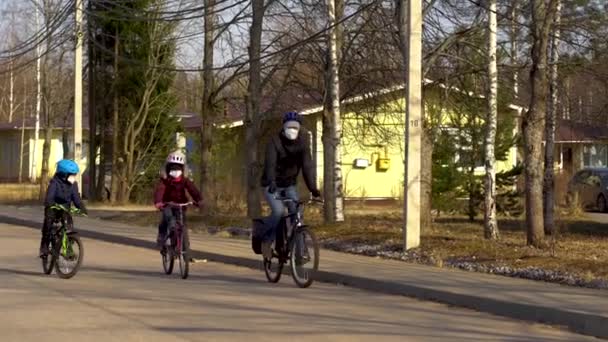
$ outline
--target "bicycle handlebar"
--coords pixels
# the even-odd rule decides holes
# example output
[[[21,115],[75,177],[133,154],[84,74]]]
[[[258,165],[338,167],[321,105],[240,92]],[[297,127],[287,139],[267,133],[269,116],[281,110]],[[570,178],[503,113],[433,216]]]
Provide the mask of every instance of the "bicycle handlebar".
[[[166,206],[175,207],[180,208],[189,206],[194,204],[194,203],[190,201],[190,202],[185,203],[167,202],[163,204]]]
[[[87,216],[83,211],[77,208],[73,207],[69,207],[69,208],[64,205],[59,204],[55,204],[50,207],[50,208],[56,210],[60,210],[71,215]]]
[[[306,202],[292,199],[293,198],[282,197],[278,197],[278,196],[274,198],[285,203],[294,203],[298,205],[308,204],[315,203],[324,204],[324,202],[322,199],[314,198],[313,198]]]

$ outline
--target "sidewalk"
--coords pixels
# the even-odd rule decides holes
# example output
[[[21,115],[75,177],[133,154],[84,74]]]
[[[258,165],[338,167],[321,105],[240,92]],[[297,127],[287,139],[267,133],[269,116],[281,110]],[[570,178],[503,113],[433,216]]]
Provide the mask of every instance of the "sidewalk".
[[[608,295],[605,291],[579,288],[513,278],[425,266],[322,250],[320,260],[320,271],[317,277],[318,281],[336,283],[367,290],[406,296],[474,309],[483,312],[519,319],[563,326],[582,334],[608,338]],[[249,241],[219,238],[200,234],[191,234],[191,244],[194,258],[261,269],[261,258],[252,252]],[[84,237],[147,248],[155,248],[156,230],[151,227],[139,227],[89,218],[76,218],[76,226]],[[0,206],[0,222],[39,228],[42,222],[42,208],[19,208],[11,206]]]

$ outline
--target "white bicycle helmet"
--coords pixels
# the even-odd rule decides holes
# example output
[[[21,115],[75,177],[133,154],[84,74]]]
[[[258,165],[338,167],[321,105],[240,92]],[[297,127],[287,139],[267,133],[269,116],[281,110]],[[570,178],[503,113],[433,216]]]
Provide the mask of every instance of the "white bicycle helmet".
[[[167,158],[166,161],[167,164],[174,164],[185,165],[186,163],[186,157],[183,153],[179,151],[175,151],[175,152],[170,153]]]

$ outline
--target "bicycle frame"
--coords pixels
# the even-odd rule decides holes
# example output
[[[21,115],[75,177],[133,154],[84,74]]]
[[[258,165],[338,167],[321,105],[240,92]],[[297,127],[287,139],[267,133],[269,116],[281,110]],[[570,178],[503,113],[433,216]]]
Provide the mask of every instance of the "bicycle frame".
[[[176,203],[170,202],[165,205],[173,209],[177,209],[179,213],[174,226],[170,228],[169,234],[174,233],[175,241],[172,247],[177,254],[178,255],[182,253],[183,235],[184,230],[185,226],[184,219],[184,208],[193,204],[192,202],[185,203],[181,204],[182,203]]]
[[[60,240],[60,244],[61,248],[59,251],[61,255],[67,255],[71,246],[68,243],[68,225],[73,225],[72,221],[71,210],[64,207],[60,205],[56,205],[50,208],[62,212],[62,216],[56,220],[54,224],[51,227],[51,236],[55,244]],[[60,223],[57,231],[55,223]],[[58,238],[60,233],[62,237]],[[74,212],[79,212],[75,210]],[[75,234],[75,232],[72,233]]]
[[[285,219],[292,218],[294,222],[289,222],[289,227],[287,222],[282,229],[284,230],[283,239],[286,244],[283,247],[284,250],[280,258],[289,259],[291,247],[294,242],[294,237],[297,230],[302,227],[306,227],[303,221],[303,205],[305,202],[300,201],[289,198],[281,197],[277,197],[276,199],[281,201],[285,204],[289,203],[293,203],[296,205],[296,209],[295,213],[289,214],[285,216],[284,215]],[[312,199],[309,201],[311,202],[323,203],[321,201]]]

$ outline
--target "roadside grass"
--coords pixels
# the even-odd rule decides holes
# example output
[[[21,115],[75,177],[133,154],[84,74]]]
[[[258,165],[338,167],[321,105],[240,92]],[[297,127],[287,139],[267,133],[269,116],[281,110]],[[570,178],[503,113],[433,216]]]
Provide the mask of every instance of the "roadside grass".
[[[38,200],[40,186],[36,184],[24,183],[20,184],[18,183],[0,183],[0,203],[5,204],[12,204],[31,203]]]
[[[608,278],[608,225],[590,221],[567,213],[561,213],[557,223],[557,233],[553,236],[548,236],[546,247],[541,249],[526,246],[525,223],[519,219],[503,219],[499,221],[500,241],[488,241],[483,238],[483,221],[470,222],[466,217],[454,216],[436,219],[431,227],[422,228],[421,245],[417,252],[436,261],[436,265],[440,266],[447,261],[463,261],[480,264],[507,266],[517,268],[533,267],[547,270],[566,272],[585,279]],[[400,250],[402,243],[402,216],[399,207],[376,208],[354,207],[348,208],[345,222],[327,225],[322,223],[322,213],[319,208],[308,208],[305,214],[307,224],[311,225],[321,240],[329,240],[362,245],[381,245],[391,250]],[[208,227],[220,228],[241,227],[249,227],[250,223],[246,216],[246,211],[233,211],[217,212],[205,217],[191,211],[188,216],[189,225],[193,230],[206,231]],[[153,210],[145,211],[117,211],[110,219],[138,225],[150,226],[158,224],[159,214]]]

